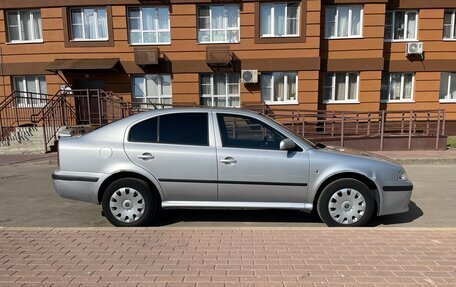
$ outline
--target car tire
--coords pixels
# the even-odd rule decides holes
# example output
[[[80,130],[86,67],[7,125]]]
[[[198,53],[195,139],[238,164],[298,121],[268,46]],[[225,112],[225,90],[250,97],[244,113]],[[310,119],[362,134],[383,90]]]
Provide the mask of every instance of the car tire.
[[[152,222],[158,212],[159,206],[159,200],[147,182],[134,178],[124,178],[112,182],[106,189],[102,198],[102,206],[103,212],[108,221],[115,226],[122,227],[133,227],[146,226]]]
[[[365,226],[373,216],[375,205],[373,193],[365,184],[358,180],[346,178],[347,179],[339,179],[331,183],[325,187],[320,196],[317,203],[317,210],[320,217],[329,227],[352,227]]]

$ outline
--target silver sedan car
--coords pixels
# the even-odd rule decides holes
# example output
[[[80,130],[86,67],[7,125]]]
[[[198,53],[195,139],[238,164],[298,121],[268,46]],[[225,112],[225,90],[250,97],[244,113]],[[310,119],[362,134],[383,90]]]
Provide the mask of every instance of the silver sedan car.
[[[368,153],[315,144],[295,134],[270,118],[254,112],[237,109],[179,108],[157,110],[137,114],[105,126],[82,136],[62,138],[59,143],[59,168],[52,175],[56,192],[63,197],[102,205],[104,215],[114,226],[144,226],[150,224],[160,209],[194,209],[201,208],[218,209],[292,209],[310,212],[315,210],[328,226],[364,226],[374,214],[379,216],[407,212],[413,187],[401,165],[385,158],[381,158]]]

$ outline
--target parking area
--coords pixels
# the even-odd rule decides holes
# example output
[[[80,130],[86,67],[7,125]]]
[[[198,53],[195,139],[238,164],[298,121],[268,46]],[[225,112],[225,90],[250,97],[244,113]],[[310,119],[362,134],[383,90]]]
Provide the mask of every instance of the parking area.
[[[96,205],[64,199],[57,196],[53,189],[50,174],[56,167],[56,162],[52,158],[31,162],[25,162],[0,166],[0,193],[2,197],[0,204],[0,226],[13,227],[95,227],[111,226],[101,215],[101,207]],[[371,222],[371,226],[420,227],[455,227],[456,211],[454,193],[456,164],[449,163],[437,164],[429,164],[424,162],[419,164],[407,164],[405,167],[415,186],[409,212],[400,214],[376,218]],[[156,226],[181,227],[318,227],[324,225],[319,219],[311,215],[297,211],[271,210],[242,211],[177,210],[162,212]]]

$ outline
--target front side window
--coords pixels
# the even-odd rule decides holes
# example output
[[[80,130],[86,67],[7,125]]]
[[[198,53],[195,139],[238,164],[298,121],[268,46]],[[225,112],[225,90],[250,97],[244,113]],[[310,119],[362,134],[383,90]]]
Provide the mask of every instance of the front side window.
[[[222,114],[217,114],[217,118],[223,147],[256,149],[280,150],[280,142],[286,137],[274,129],[259,120],[249,117],[240,115]]]
[[[443,72],[441,75],[440,94],[440,100],[445,101],[445,100],[450,101],[456,101],[456,73]]]
[[[107,13],[105,7],[93,7],[91,8],[82,8],[70,9],[71,17],[71,39],[77,41],[104,40],[108,40],[108,34]]]
[[[45,76],[38,76],[29,75],[25,76],[14,76],[13,79],[14,90],[16,91],[18,97],[17,104],[18,107],[29,107],[42,106],[46,104],[47,92]]]
[[[239,35],[239,5],[198,5],[198,43],[238,43],[240,38]]]
[[[384,75],[382,81],[382,98],[381,98],[383,102],[406,101],[411,101],[413,98],[414,73],[390,73]]]
[[[152,74],[150,75],[138,76],[134,77],[133,84],[134,84],[133,91],[133,102],[137,103],[164,104],[172,104],[171,76],[167,75]]]
[[[340,102],[358,102],[358,93],[359,73],[325,73],[324,80],[323,99],[325,103]]]
[[[129,40],[131,44],[170,44],[171,42],[170,22],[169,15],[169,7],[161,6],[155,7],[132,7],[128,9],[128,20]]]
[[[456,40],[456,10],[451,10],[449,11],[445,11],[444,18],[444,39],[447,40]]]
[[[417,27],[418,13],[415,11],[386,11],[385,36],[385,40],[391,41],[412,40],[417,40]]]
[[[175,113],[151,118],[136,124],[130,130],[128,138],[130,142],[158,143],[167,144],[193,145],[204,146],[209,146],[208,119],[208,113]]]
[[[261,4],[260,13],[260,33],[261,37],[295,37],[299,36],[299,13],[299,3],[295,2],[290,2],[288,3],[267,3]]]
[[[200,79],[200,86],[201,104],[206,106],[227,107],[240,107],[240,75],[237,73],[215,73],[213,74],[201,74]]]
[[[272,73],[261,73],[261,94],[262,100],[268,104],[281,103],[297,103],[297,72],[276,72]]]
[[[325,19],[325,38],[343,38],[358,37],[362,36],[362,12],[363,10],[361,5],[355,5],[351,6],[331,6],[326,8]]]
[[[10,43],[19,42],[28,42],[41,41],[43,40],[42,33],[41,15],[40,10],[14,10],[10,11],[7,11],[7,18],[8,40]]]

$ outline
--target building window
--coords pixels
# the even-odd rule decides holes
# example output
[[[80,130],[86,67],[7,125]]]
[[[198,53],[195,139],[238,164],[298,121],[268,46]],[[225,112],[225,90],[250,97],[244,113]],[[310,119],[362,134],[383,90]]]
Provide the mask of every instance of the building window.
[[[440,100],[443,101],[456,101],[456,73],[443,72],[441,75],[440,96]]]
[[[239,28],[240,24],[239,19],[239,5],[198,5],[198,43],[238,43],[240,38],[239,35],[240,33]]]
[[[413,101],[414,77],[414,73],[391,73],[383,76],[382,83],[382,95],[381,99],[383,102],[408,101]]]
[[[260,31],[261,37],[295,37],[299,36],[299,3],[295,2],[288,3],[267,3],[261,4],[260,15]]]
[[[108,34],[107,15],[106,8],[84,8],[70,9],[71,17],[71,39],[75,41],[99,41],[108,40]]]
[[[417,39],[417,31],[418,15],[417,11],[386,11],[385,36],[385,40],[390,41],[415,40]]]
[[[207,106],[230,107],[240,107],[240,75],[237,73],[215,73],[213,74],[201,74],[200,78],[200,82],[201,104]]]
[[[325,38],[341,38],[362,37],[362,12],[363,10],[361,5],[355,5],[353,6],[331,6],[326,8],[325,19]]]
[[[297,80],[298,80],[296,72],[276,72],[272,73],[261,73],[261,96],[263,101],[268,104],[293,103],[297,103]]]
[[[456,40],[456,10],[451,10],[453,11],[445,11],[444,20],[444,39],[447,40]]]
[[[359,73],[325,73],[324,77],[324,81],[323,98],[324,103],[355,102],[358,102]]]
[[[170,28],[169,7],[162,6],[164,7],[132,7],[128,9],[129,37],[130,44],[170,44],[171,42]]]
[[[18,107],[37,107],[46,105],[47,94],[47,90],[46,85],[45,76],[35,76],[14,76],[13,79],[14,90],[16,91],[18,97],[17,104]]]
[[[156,74],[154,75],[135,76],[133,81],[134,85],[133,92],[133,102],[137,103],[154,104],[172,104],[172,100],[171,75],[160,75]]]
[[[13,11],[7,11],[7,17],[8,39],[9,43],[22,42],[40,42],[43,40],[42,33],[41,15],[40,10],[15,10]]]

